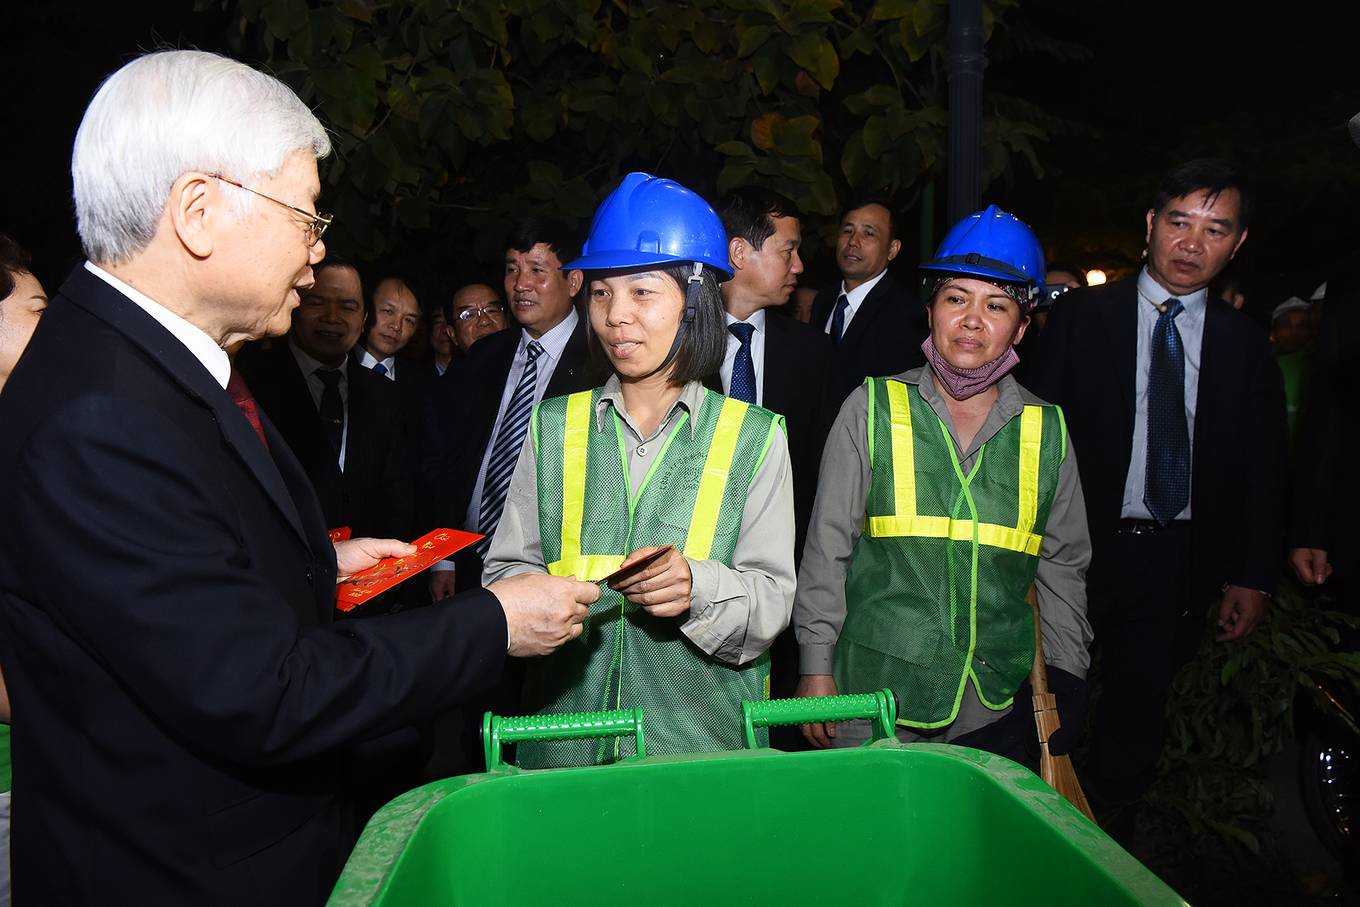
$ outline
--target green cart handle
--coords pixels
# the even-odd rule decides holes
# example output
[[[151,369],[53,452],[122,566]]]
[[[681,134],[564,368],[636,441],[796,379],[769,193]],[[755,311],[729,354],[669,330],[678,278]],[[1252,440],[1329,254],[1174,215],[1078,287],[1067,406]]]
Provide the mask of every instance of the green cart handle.
[[[889,688],[871,693],[769,700],[743,701],[742,706],[745,743],[748,749],[757,748],[755,728],[854,719],[871,719],[874,725],[873,741],[893,736],[896,722],[897,706],[895,696]]]
[[[637,756],[646,756],[643,727],[643,713],[641,708],[619,710],[538,715],[518,717],[495,716],[489,710],[484,716],[482,734],[487,770],[491,771],[504,766],[502,750],[503,744],[523,742],[626,736],[630,734],[634,736]]]

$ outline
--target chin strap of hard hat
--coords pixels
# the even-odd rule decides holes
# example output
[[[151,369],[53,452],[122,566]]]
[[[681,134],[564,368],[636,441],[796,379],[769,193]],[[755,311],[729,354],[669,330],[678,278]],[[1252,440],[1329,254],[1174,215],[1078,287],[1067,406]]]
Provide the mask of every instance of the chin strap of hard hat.
[[[692,273],[687,279],[684,308],[681,320],[674,339],[666,356],[658,367],[643,377],[650,377],[667,369],[675,358],[684,339],[689,325],[695,321],[702,287],[702,277],[703,263],[694,261]]]

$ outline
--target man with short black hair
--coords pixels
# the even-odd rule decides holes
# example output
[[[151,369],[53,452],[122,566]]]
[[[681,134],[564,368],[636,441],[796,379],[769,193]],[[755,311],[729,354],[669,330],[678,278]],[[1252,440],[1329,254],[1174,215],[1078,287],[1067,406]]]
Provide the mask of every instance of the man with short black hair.
[[[822,289],[813,305],[811,325],[827,333],[836,347],[839,376],[834,388],[842,398],[867,377],[897,374],[925,363],[921,345],[928,334],[923,305],[895,281],[887,268],[901,250],[891,205],[885,198],[870,196],[853,202],[842,215],[836,245],[836,263],[844,278],[838,288]]]
[[[1174,673],[1196,650],[1210,601],[1221,592],[1218,640],[1240,641],[1255,629],[1277,584],[1282,548],[1285,430],[1282,382],[1264,335],[1249,318],[1209,294],[1208,287],[1248,237],[1252,197],[1244,177],[1234,164],[1198,159],[1177,167],[1163,179],[1146,214],[1147,264],[1134,279],[1062,294],[1052,309],[1031,386],[1036,394],[1063,407],[1079,459],[1094,555],[1088,577],[1090,617],[1102,657],[1101,694],[1086,777],[1092,801],[1115,835],[1128,840],[1137,803],[1152,781],[1162,742],[1165,699]]]
[[[442,380],[430,414],[436,443],[424,458],[423,478],[431,484],[423,497],[432,505],[431,522],[486,534],[486,541],[433,568],[430,585],[436,598],[450,593],[456,584],[449,570],[456,563],[458,589],[480,586],[483,556],[503,510],[506,491],[525,432],[528,411],[543,399],[592,388],[597,383],[587,361],[586,324],[574,306],[584,278],[580,271],[562,271],[562,264],[578,255],[578,241],[562,223],[535,217],[518,224],[507,239],[503,288],[521,330],[503,331],[482,338],[452,373]]]
[[[508,323],[505,307],[500,295],[493,287],[479,282],[460,287],[444,305],[443,309],[453,343],[462,354],[466,354],[476,341],[505,329]]]

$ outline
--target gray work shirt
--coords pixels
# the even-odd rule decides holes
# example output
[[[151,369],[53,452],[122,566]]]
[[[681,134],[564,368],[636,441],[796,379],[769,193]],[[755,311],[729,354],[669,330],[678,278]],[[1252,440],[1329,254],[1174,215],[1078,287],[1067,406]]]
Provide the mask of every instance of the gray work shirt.
[[[867,445],[868,393],[863,384],[845,400],[827,440],[821,466],[817,496],[799,574],[793,619],[799,649],[801,674],[832,674],[835,647],[847,613],[845,582],[854,547],[863,530],[871,471]],[[1081,678],[1087,673],[1092,635],[1086,612],[1085,576],[1091,552],[1083,499],[1075,457],[1069,440],[1044,535],[1036,581],[1046,662]],[[971,469],[980,448],[1030,403],[1043,403],[1007,375],[997,385],[998,397],[986,419],[966,450],[961,446],[950,412],[926,365],[893,377],[918,387],[922,397],[948,429],[965,472]],[[978,700],[970,679],[957,719],[947,728],[942,739],[952,739],[997,720],[1004,713],[988,709]]]
[[[743,665],[762,655],[789,622],[795,587],[793,499],[787,441],[782,431],[776,431],[767,453],[750,484],[731,567],[717,561],[687,559],[692,573],[691,608],[678,629],[705,653],[732,665]],[[531,442],[523,445],[508,492],[505,510],[488,552],[483,575],[483,586],[520,573],[545,572],[540,533],[536,453]],[[639,488],[680,420],[681,413],[688,410],[687,433],[675,439],[676,445],[693,440],[701,406],[706,405],[707,393],[700,381],[689,382],[656,430],[646,437],[628,415],[617,376],[611,376],[597,405],[595,430],[614,432],[610,410],[618,414],[623,426],[630,489]]]

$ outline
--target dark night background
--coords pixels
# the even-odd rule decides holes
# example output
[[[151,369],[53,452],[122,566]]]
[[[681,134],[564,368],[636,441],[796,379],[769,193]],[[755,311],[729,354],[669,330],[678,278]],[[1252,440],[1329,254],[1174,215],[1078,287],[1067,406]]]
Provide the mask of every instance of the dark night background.
[[[1294,17],[1280,4],[1258,13],[1231,2],[1121,4],[1067,0],[1029,0],[1015,14],[1049,35],[1083,45],[1090,58],[1078,63],[993,61],[986,85],[1031,100],[1074,125],[1040,148],[1041,177],[1019,160],[1010,181],[985,188],[983,201],[999,203],[1036,227],[1051,257],[1121,273],[1135,267],[1142,248],[1144,212],[1158,175],[1180,159],[1207,154],[1231,156],[1245,164],[1257,184],[1259,205],[1248,242],[1234,267],[1246,280],[1250,309],[1260,318],[1287,295],[1306,295],[1352,252],[1360,232],[1360,153],[1347,138],[1346,121],[1360,109],[1360,83],[1353,71],[1348,30],[1333,17],[1345,4],[1298,5]],[[31,248],[40,277],[51,288],[79,257],[69,197],[69,151],[82,109],[103,76],[142,50],[166,45],[224,51],[232,17],[218,9],[195,13],[192,0],[134,4],[91,4],[56,1],[6,4],[0,33],[6,36],[2,67],[9,157],[0,228]],[[908,215],[903,258],[908,265],[917,255],[916,217]],[[807,283],[816,283],[830,265],[829,255],[812,253]],[[937,191],[936,239],[943,229],[943,181]]]

